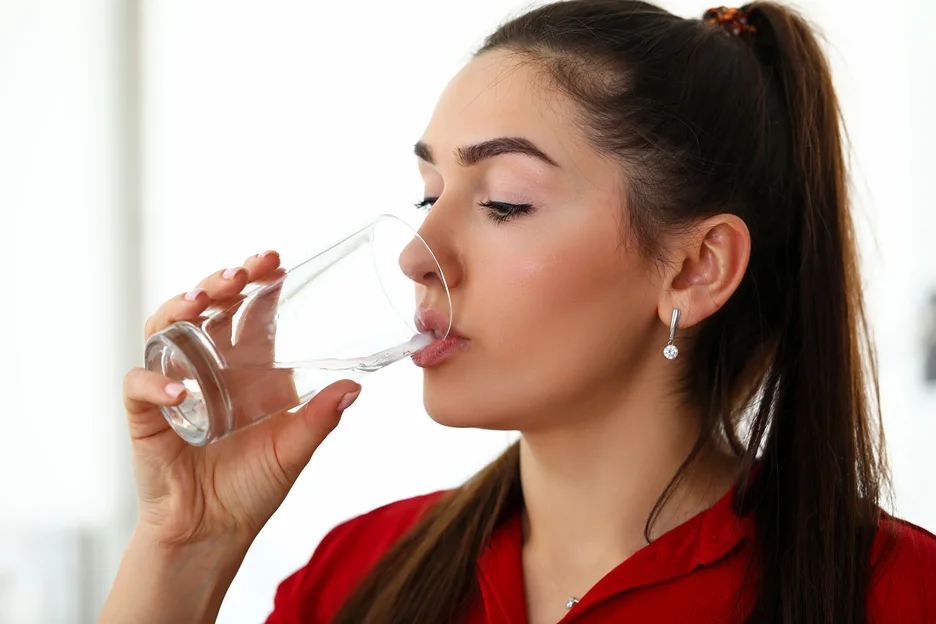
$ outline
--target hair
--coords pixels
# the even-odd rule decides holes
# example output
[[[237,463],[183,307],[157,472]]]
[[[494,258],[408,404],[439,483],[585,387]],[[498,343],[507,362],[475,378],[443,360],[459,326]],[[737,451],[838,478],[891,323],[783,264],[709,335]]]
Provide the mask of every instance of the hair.
[[[550,87],[559,89],[578,105],[580,127],[597,151],[619,162],[624,182],[624,235],[646,257],[666,262],[660,236],[716,214],[734,213],[749,227],[752,249],[747,271],[734,294],[720,310],[695,328],[680,389],[704,411],[702,431],[694,448],[655,505],[644,535],[689,465],[711,440],[725,440],[738,459],[734,513],[753,514],[757,533],[754,599],[746,621],[797,624],[865,621],[864,592],[872,571],[871,546],[879,524],[881,498],[890,492],[879,406],[876,364],[864,310],[853,226],[850,215],[841,116],[827,63],[813,30],[799,14],[773,2],[755,2],[741,7],[756,32],[736,35],[700,19],[685,19],[637,0],[569,0],[538,7],[501,25],[474,55],[503,49],[535,67]],[[441,624],[454,621],[477,596],[476,560],[499,522],[522,507],[517,444],[465,484],[447,493],[382,558],[347,601],[335,620],[337,624]]]

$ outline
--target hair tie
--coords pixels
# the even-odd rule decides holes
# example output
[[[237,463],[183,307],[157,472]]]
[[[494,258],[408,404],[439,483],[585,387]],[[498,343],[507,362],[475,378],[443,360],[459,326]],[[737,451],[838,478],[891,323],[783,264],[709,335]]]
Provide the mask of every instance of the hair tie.
[[[747,14],[742,10],[737,8],[720,7],[707,10],[703,16],[703,21],[707,24],[716,24],[724,28],[726,31],[735,36],[739,36],[743,33],[747,33],[752,34],[756,33],[756,27],[748,23]]]

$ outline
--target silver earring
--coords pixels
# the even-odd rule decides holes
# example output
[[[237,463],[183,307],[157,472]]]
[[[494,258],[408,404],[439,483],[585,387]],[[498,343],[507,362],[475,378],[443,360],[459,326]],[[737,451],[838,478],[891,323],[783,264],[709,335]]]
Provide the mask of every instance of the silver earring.
[[[669,360],[673,360],[678,356],[679,352],[678,348],[674,345],[675,334],[680,313],[679,309],[674,308],[671,322],[669,340],[663,351],[664,356]]]

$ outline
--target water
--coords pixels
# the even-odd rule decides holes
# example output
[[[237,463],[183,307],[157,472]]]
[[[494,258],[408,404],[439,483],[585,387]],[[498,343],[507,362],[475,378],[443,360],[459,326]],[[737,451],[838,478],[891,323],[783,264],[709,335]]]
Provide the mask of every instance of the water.
[[[322,388],[341,379],[351,379],[356,381],[370,373],[377,371],[393,363],[410,356],[417,351],[433,343],[436,339],[430,331],[415,335],[408,341],[392,348],[363,357],[342,359],[338,358],[330,358],[292,362],[275,362],[271,366],[233,369],[254,372],[275,370],[291,372],[298,396],[297,406],[311,399]]]
[[[373,372],[399,360],[409,356],[432,343],[436,340],[432,333],[417,334],[409,341],[397,346],[365,357],[342,359],[333,358],[284,363],[274,362],[273,367],[277,369],[313,369],[327,371],[338,371]]]
[[[207,441],[214,440],[280,412],[293,411],[314,397],[319,390],[340,379],[357,380],[408,356],[437,340],[431,332],[414,335],[409,341],[386,350],[361,357],[344,359],[330,358],[290,362],[276,362],[266,365],[219,368],[206,357],[197,357],[198,353],[186,349],[185,365],[176,370],[176,377],[187,387],[187,394],[182,404],[169,416],[179,428],[188,432],[186,439],[201,440],[208,431]]]

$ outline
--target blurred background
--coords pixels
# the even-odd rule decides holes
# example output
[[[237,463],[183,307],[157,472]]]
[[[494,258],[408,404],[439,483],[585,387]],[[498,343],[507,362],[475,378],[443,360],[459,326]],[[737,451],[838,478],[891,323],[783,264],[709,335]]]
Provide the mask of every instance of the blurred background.
[[[122,375],[141,363],[143,322],[162,300],[189,289],[208,272],[239,264],[251,254],[273,247],[290,267],[374,213],[405,212],[423,193],[412,151],[445,84],[498,22],[529,5],[509,0],[358,2],[203,0],[0,0],[0,247],[12,268],[0,289],[0,416],[0,624],[92,623],[100,610],[136,517],[121,396]],[[897,503],[891,511],[936,531],[936,453],[936,216],[932,178],[936,170],[936,40],[917,25],[936,23],[933,0],[890,0],[886,6],[864,0],[809,0],[797,5],[824,32],[851,140],[854,195],[871,316],[879,349],[881,390]],[[223,605],[220,623],[261,622],[271,608],[276,584],[307,560],[324,533],[338,522],[391,500],[457,485],[503,449],[511,437],[503,433],[447,430],[429,421],[421,405],[421,372],[407,360],[366,380],[364,392],[253,546]],[[672,0],[661,4],[682,16],[700,16],[709,6],[696,1]]]

